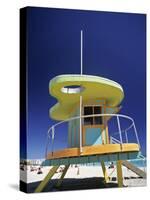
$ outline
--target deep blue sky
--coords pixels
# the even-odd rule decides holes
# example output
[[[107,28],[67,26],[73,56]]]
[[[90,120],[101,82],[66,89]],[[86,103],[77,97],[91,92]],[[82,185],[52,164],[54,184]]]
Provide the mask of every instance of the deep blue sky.
[[[134,118],[142,146],[142,149],[145,155],[145,139],[146,127],[145,123],[146,109],[145,107],[146,95],[146,16],[142,14],[116,13],[106,12],[85,11],[60,9],[38,8],[28,8],[27,17],[27,43],[28,55],[27,59],[28,63],[28,121],[29,125],[28,130],[28,158],[44,158],[46,139],[46,134],[48,127],[54,123],[56,123],[49,118],[48,112],[49,108],[53,106],[57,101],[49,95],[48,87],[50,79],[51,79],[57,75],[64,74],[80,73],[80,30],[82,29],[84,33],[83,74],[87,74],[96,75],[109,78],[121,84],[124,89],[125,97],[122,103],[123,108],[120,113],[128,115]]]

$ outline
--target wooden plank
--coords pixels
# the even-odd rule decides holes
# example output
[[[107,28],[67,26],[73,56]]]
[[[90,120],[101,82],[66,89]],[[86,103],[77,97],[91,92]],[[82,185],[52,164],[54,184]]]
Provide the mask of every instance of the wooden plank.
[[[61,176],[56,185],[56,187],[60,187],[61,183],[62,185],[63,179],[65,176],[70,165],[66,165],[64,169],[63,168],[63,172]]]
[[[123,161],[119,160],[117,162],[117,177],[118,183],[118,187],[123,187],[123,182],[122,169],[122,162]]]
[[[125,152],[134,152],[139,151],[139,145],[137,144],[131,143],[129,144],[122,144],[122,149],[120,144],[107,144],[101,145],[85,146],[83,147],[83,151],[81,154],[79,148],[68,148],[54,152],[53,155],[50,153],[49,152],[46,159],[64,158],[70,157],[74,157],[88,155],[98,155],[114,153]]]
[[[47,175],[44,179],[39,185],[34,192],[37,193],[38,192],[42,192],[45,187],[48,183],[49,181],[53,176],[59,167],[60,166],[55,166],[51,169],[50,169],[49,173]]]

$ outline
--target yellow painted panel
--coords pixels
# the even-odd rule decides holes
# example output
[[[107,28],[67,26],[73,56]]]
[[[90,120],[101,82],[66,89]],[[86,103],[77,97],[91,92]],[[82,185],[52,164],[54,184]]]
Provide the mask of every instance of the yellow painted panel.
[[[106,101],[106,105],[114,107],[121,103],[121,102],[124,97],[124,93],[122,87],[117,83],[111,80],[103,78],[98,76],[82,75],[59,75],[61,76],[57,76],[51,80],[49,86],[49,90],[50,94],[56,98],[57,98],[58,102],[57,104],[53,106],[50,110],[50,117],[56,120],[64,120],[72,116],[74,109],[74,107],[78,105],[79,103],[80,96],[82,95],[83,103],[86,102],[91,99],[94,100],[99,99],[103,99]],[[61,90],[66,86],[70,86],[72,85],[76,85],[82,87],[83,89],[81,92],[77,93],[65,93]]]
[[[125,152],[130,152],[139,151],[139,146],[140,145],[132,143],[134,144],[121,144],[123,145],[117,144],[106,144],[102,145],[86,146],[82,147],[82,153],[80,153],[80,149],[78,148],[68,148],[61,150],[53,152],[53,155],[50,153],[49,152],[46,159],[64,158],[69,157],[73,157],[89,155],[98,155],[107,154]]]

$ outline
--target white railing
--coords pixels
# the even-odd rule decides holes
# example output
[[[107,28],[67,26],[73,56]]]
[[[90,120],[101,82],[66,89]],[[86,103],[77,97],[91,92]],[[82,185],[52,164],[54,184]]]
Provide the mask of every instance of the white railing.
[[[81,123],[83,122],[81,121],[83,118],[96,117],[104,117],[104,120],[107,117],[116,117],[117,121],[117,123],[118,131],[113,134],[113,136],[114,137],[110,136],[110,143],[116,143],[120,144],[125,143],[129,143],[128,134],[128,132],[132,127],[134,131],[133,132],[135,135],[136,141],[140,148],[140,144],[138,136],[136,127],[134,121],[131,117],[125,115],[119,114],[94,114],[90,115],[85,115],[73,117],[57,123],[52,126],[48,129],[48,139],[46,147],[46,154],[47,156],[48,147],[50,140],[51,137],[51,151],[53,155],[54,146],[55,132],[55,128],[60,125],[65,123],[68,122],[78,119],[80,119]],[[125,129],[123,130],[121,129],[120,118],[122,118],[126,119],[130,121],[130,125]],[[115,135],[119,135],[119,139],[116,139],[114,136]],[[122,134],[125,134],[125,141],[123,138]],[[79,147],[82,148],[82,147],[83,146]],[[106,120],[107,122],[107,119]]]
[[[121,144],[121,142],[117,139],[111,136],[110,137],[110,143],[113,144]]]

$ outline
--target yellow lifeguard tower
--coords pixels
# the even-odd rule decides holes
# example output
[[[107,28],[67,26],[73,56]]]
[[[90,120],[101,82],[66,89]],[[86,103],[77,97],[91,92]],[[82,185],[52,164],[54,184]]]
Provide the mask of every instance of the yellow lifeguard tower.
[[[52,107],[49,112],[51,118],[58,121],[60,121],[48,129],[48,141],[51,140],[51,150],[49,151],[47,143],[46,158],[43,165],[48,166],[54,166],[35,191],[36,192],[42,191],[45,186],[57,170],[60,165],[65,165],[65,167],[57,186],[61,186],[60,185],[68,169],[70,164],[92,163],[97,162],[101,163],[105,181],[108,182],[109,178],[106,171],[105,162],[117,161],[117,172],[118,186],[123,187],[122,165],[126,166],[142,177],[146,176],[144,172],[127,161],[127,160],[136,159],[139,155],[140,149],[140,145],[136,128],[134,121],[131,117],[125,115],[119,114],[120,109],[120,105],[124,97],[124,92],[122,86],[116,82],[99,76],[86,75],[80,74],[74,74],[60,75],[55,77],[50,81],[49,88],[50,94],[58,100],[57,104]],[[55,135],[57,134],[56,128],[62,124],[68,124],[68,145],[66,149],[54,150]],[[109,124],[112,119],[116,119],[117,132],[114,134],[119,137],[115,138],[109,129]],[[123,119],[129,122],[127,127],[123,130],[120,122]],[[134,142],[129,141],[129,131],[136,136]],[[59,139],[61,140],[61,135]]]

